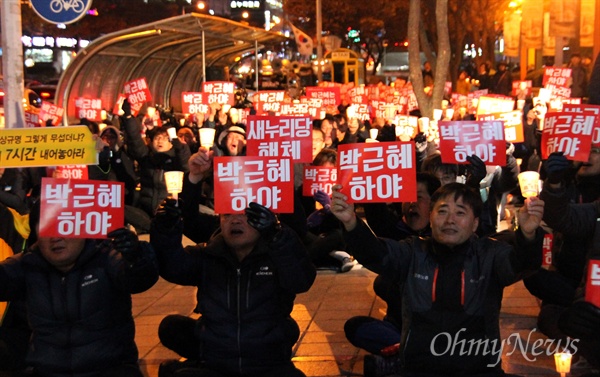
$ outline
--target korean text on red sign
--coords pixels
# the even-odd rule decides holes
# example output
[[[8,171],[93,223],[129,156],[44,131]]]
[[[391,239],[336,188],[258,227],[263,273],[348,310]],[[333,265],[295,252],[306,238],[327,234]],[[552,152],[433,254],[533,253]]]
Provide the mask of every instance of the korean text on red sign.
[[[547,113],[544,120],[541,143],[542,149],[542,159],[547,159],[550,154],[558,151],[563,152],[568,159],[576,161],[587,161],[591,150],[593,129],[600,118],[595,114],[590,112],[578,113],[571,113],[562,112],[558,113]]]
[[[549,85],[561,87],[568,87],[569,78],[571,77],[571,73],[572,69],[570,68],[546,67],[544,70],[543,81],[542,86],[546,87]]]
[[[302,189],[303,196],[308,196],[312,197],[318,190],[325,192],[331,196],[332,194],[332,188],[337,182],[337,168],[333,167],[318,166],[314,166],[304,166],[303,186]]]
[[[128,100],[131,105],[132,115],[136,116],[139,112],[144,103],[152,101],[152,96],[145,78],[139,78],[129,82],[125,84],[124,88],[124,92],[127,96]]]
[[[248,122],[247,145],[247,155],[252,156],[265,156],[290,158],[295,162],[312,162],[312,123],[310,118],[304,117],[248,116]]]
[[[212,81],[203,83],[202,92],[206,94],[205,99],[207,104],[216,103],[223,105],[224,104],[235,105],[235,83],[231,82],[223,81]]]
[[[506,144],[504,136],[504,126],[502,121],[442,121],[438,123],[439,128],[440,142],[439,147],[443,163],[462,164],[467,164],[467,156],[476,155],[487,165],[497,165],[502,166],[506,165]]]
[[[266,115],[271,112],[274,113],[280,113],[282,104],[284,102],[285,96],[285,91],[281,90],[276,91],[262,91],[256,92],[253,96],[253,100],[256,106],[258,115]]]
[[[40,230],[40,237],[100,238],[106,238],[107,233],[124,226],[124,184],[120,182],[115,182],[84,180],[71,180],[47,178],[42,178]]]
[[[209,113],[209,108],[207,100],[204,98],[206,93],[198,92],[182,92],[182,112],[186,114],[193,114],[200,113],[205,114]]]
[[[577,112],[575,113],[590,112],[600,116],[600,106],[596,105],[586,104],[574,104],[570,103],[563,105],[563,111],[566,112]],[[593,132],[592,141],[593,144],[600,144],[600,124],[595,123]]]
[[[589,302],[598,307],[600,307],[600,260],[594,259],[590,259],[588,263],[588,274],[586,282],[585,297],[585,301]]]
[[[56,126],[60,124],[62,120],[64,113],[64,109],[53,104],[49,102],[43,101],[41,109],[39,114],[39,118],[45,126],[48,120],[51,120],[52,125]]]
[[[343,186],[341,192],[347,195],[349,203],[360,202],[393,202],[412,201],[416,200],[416,173],[414,144],[410,142],[384,142],[380,143],[368,143],[346,144],[338,146],[339,157],[338,162],[338,180]]]
[[[75,100],[75,105],[77,117],[81,119],[85,118],[89,120],[98,121],[102,120],[101,112],[102,108],[102,100],[99,98],[92,98],[80,97]]]
[[[318,99],[322,99],[322,106],[338,106],[341,102],[341,96],[339,87],[306,87],[306,97],[311,98]]]
[[[215,196],[215,211],[220,214],[241,213],[247,208],[250,202],[256,202],[265,206],[277,213],[292,213],[294,209],[294,184],[291,160],[287,158],[265,157],[255,157],[245,156],[243,157],[215,157],[214,162],[214,191],[220,194]]]

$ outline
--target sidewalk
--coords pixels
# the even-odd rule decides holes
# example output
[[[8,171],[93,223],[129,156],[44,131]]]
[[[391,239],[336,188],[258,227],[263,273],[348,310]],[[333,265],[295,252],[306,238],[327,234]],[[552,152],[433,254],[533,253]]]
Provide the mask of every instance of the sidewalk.
[[[372,287],[375,274],[358,265],[350,272],[341,274],[330,271],[319,271],[317,278],[310,291],[297,297],[292,315],[297,321],[302,332],[299,340],[294,348],[294,363],[310,377],[341,376],[362,376],[364,351],[359,350],[346,341],[343,331],[344,320],[356,315],[369,315],[380,318],[384,315],[385,304],[374,295]],[[528,376],[556,376],[553,357],[545,354],[546,345],[543,354],[534,357],[531,350],[537,340],[546,338],[535,330],[538,304],[520,282],[505,289],[501,318],[502,339],[511,339],[511,345],[505,345],[502,361],[506,372]],[[195,304],[195,289],[173,285],[161,279],[155,286],[145,293],[134,295],[133,308],[137,328],[136,339],[140,352],[141,365],[145,375],[149,377],[156,377],[159,364],[163,361],[179,357],[163,347],[158,340],[157,329],[162,318],[169,314],[191,315]],[[582,374],[574,371],[571,376]]]

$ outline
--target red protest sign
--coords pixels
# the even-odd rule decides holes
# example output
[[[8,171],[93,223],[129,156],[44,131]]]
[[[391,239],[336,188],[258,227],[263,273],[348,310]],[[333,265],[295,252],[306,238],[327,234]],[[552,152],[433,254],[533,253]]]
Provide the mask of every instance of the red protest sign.
[[[252,98],[257,110],[257,115],[266,115],[270,113],[279,113],[281,109],[281,106],[285,99],[285,91],[281,90],[275,90],[271,91],[260,91],[255,93]]]
[[[25,117],[25,128],[30,128],[44,126],[46,125],[41,125],[40,122],[39,114],[37,114],[25,111],[24,113]]]
[[[144,103],[152,101],[152,96],[147,84],[146,78],[139,78],[129,82],[125,84],[124,88],[124,92],[126,95],[131,106],[131,112],[133,116],[136,116],[139,112]]]
[[[591,150],[593,129],[598,127],[599,118],[596,114],[588,112],[582,113],[570,113],[563,112],[559,113],[547,113],[544,120],[541,142],[542,150],[542,159],[547,159],[551,153],[561,151],[568,159],[576,161],[587,161]]]
[[[337,107],[341,102],[340,87],[306,87],[306,97],[310,99],[318,99],[322,100],[322,107],[326,108],[328,112],[332,113]]]
[[[56,126],[60,124],[62,120],[64,113],[64,109],[53,104],[49,102],[43,101],[39,115],[39,118],[42,122],[45,125],[48,120],[52,120],[52,125]]]
[[[75,100],[75,106],[77,117],[81,119],[85,118],[92,121],[101,121],[102,119],[101,115],[102,105],[102,100],[99,98],[94,98],[80,97]]]
[[[588,112],[593,113],[600,116],[600,105],[582,104],[577,104],[569,103],[563,105],[563,112],[574,112],[579,113]],[[600,144],[600,125],[595,123],[592,138],[592,144]]]
[[[211,81],[207,82],[204,82],[202,88],[202,92],[206,95],[205,98],[207,104],[217,103],[222,105],[227,104],[231,105],[235,105],[235,83],[226,81]]]
[[[546,88],[550,85],[558,87],[568,87],[568,80],[571,76],[572,69],[570,68],[549,67],[545,67],[544,72],[542,85]]]
[[[525,99],[532,94],[532,81],[530,80],[526,80],[522,81],[513,81],[512,84],[512,96],[517,98],[518,99]]]
[[[504,122],[504,130],[505,140],[514,143],[519,143],[524,142],[523,119],[523,113],[519,110],[506,113],[490,114],[484,114],[477,116],[477,120],[499,120]]]
[[[182,92],[182,112],[186,114],[193,114],[200,113],[205,114],[209,113],[209,107],[207,103],[204,99],[204,93],[200,92]]]
[[[86,180],[88,179],[88,170],[87,165],[67,165],[63,166],[57,166],[53,173],[52,177],[55,178],[67,179]]]
[[[303,196],[308,196],[312,197],[318,190],[325,192],[331,196],[332,194],[332,188],[337,182],[337,168],[333,167],[317,166],[308,165],[310,166],[304,166],[304,174],[302,192]]]
[[[216,157],[213,162],[215,174],[214,191],[220,194],[215,196],[215,212],[220,214],[235,213],[242,213],[248,206],[250,202],[256,202],[265,206],[277,213],[292,213],[294,209],[294,187],[293,174],[291,168],[291,160],[286,158],[238,156],[239,157]]]
[[[590,259],[588,263],[588,267],[585,294],[585,301],[586,301],[600,308],[600,260]]]
[[[287,117],[265,116],[248,116],[247,139],[247,155],[252,156],[265,156],[291,158],[293,162],[312,162],[312,122],[310,118],[304,117]]]
[[[400,202],[416,200],[416,172],[414,144],[410,142],[383,142],[379,143],[368,143],[346,144],[338,146],[338,169],[339,181],[343,186],[341,192],[347,195],[349,203],[368,202]]]
[[[40,237],[102,238],[106,238],[107,233],[124,226],[124,184],[120,182],[81,180],[71,180],[48,178],[43,178],[41,196]]]
[[[504,136],[504,126],[502,121],[438,121],[440,140],[439,147],[441,154],[443,163],[460,164],[467,164],[467,157],[474,154],[481,158],[486,165],[497,165],[502,166],[506,165],[506,144]]]
[[[313,99],[301,98],[301,101],[286,102],[282,103],[280,111],[277,115],[307,117],[318,118],[320,114],[320,110],[322,103],[322,101],[318,99]]]

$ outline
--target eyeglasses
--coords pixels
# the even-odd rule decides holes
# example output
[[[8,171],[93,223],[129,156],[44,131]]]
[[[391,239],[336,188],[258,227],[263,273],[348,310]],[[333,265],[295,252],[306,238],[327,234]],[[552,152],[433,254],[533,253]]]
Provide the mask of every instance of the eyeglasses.
[[[170,138],[168,136],[164,135],[158,135],[154,137],[153,140],[158,141],[170,141]]]

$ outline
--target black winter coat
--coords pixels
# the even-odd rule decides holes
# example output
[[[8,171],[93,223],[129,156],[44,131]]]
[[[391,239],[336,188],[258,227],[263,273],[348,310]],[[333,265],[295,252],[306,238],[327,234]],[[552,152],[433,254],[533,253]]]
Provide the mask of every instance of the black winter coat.
[[[102,371],[122,364],[136,364],[138,359],[138,351],[134,341],[135,327],[131,309],[131,294],[146,291],[159,279],[154,253],[147,242],[140,243],[140,257],[133,265],[124,260],[120,253],[97,241],[88,240],[74,267],[65,274],[57,270],[44,259],[35,245],[30,252],[15,255],[0,263],[0,300],[4,301],[20,299],[25,299],[32,335],[26,364],[35,367],[39,376],[69,376],[92,377],[99,375]]]
[[[164,178],[164,171],[180,171],[189,172],[188,161],[191,155],[188,146],[181,143],[178,138],[172,141],[173,146],[168,152],[160,153],[153,151],[152,147],[146,145],[140,132],[141,129],[137,119],[132,117],[128,119],[123,118],[128,150],[129,155],[137,161],[139,165],[140,184],[141,188],[139,202],[138,206],[152,217],[160,204],[168,195]]]
[[[205,362],[208,368],[234,375],[256,374],[273,367],[291,363],[292,347],[299,337],[299,329],[291,314],[296,294],[307,291],[315,280],[316,272],[300,239],[291,229],[285,226],[273,242],[268,243],[261,238],[251,253],[240,262],[225,243],[221,234],[217,235],[206,245],[189,246],[184,249],[181,245],[181,231],[163,232],[154,222],[151,232],[151,243],[157,252],[161,276],[172,283],[197,287],[197,312],[203,314],[196,327],[196,335],[201,344],[199,359]]]

